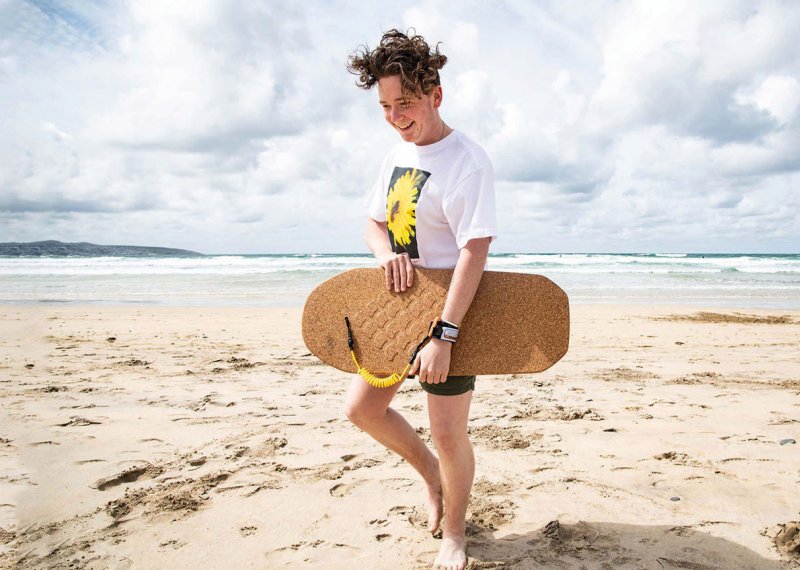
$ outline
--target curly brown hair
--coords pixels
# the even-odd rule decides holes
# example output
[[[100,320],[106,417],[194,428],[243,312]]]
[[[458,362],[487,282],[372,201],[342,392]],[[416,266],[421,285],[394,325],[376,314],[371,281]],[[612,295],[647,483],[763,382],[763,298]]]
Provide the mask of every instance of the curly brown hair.
[[[434,87],[440,85],[439,71],[447,61],[447,57],[440,53],[438,43],[432,51],[422,36],[416,34],[412,27],[406,34],[394,28],[383,34],[378,47],[371,50],[365,45],[356,50],[348,59],[347,67],[348,71],[358,76],[356,83],[361,88],[370,89],[384,76],[400,75],[403,93],[416,95],[429,94]]]

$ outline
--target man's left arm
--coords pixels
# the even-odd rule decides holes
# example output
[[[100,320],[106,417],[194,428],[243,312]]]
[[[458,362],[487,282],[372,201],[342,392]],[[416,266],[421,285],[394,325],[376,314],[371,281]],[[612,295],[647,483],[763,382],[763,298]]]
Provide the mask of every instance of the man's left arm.
[[[473,300],[481,279],[487,260],[491,237],[470,239],[460,251],[459,256],[451,281],[441,319],[460,326]],[[420,381],[432,383],[445,382],[448,374],[452,347],[452,343],[433,338],[420,352],[411,373],[418,373]]]

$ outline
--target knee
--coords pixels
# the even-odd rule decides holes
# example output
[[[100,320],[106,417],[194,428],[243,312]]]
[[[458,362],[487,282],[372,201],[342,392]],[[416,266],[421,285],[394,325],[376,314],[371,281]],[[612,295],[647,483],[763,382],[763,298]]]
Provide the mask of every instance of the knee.
[[[359,427],[363,428],[379,420],[386,413],[385,409],[376,409],[361,402],[348,400],[345,404],[344,411],[347,418],[354,424]]]
[[[437,450],[440,455],[449,455],[456,454],[470,447],[470,442],[466,429],[455,429],[451,426],[437,426],[431,425],[431,435]]]

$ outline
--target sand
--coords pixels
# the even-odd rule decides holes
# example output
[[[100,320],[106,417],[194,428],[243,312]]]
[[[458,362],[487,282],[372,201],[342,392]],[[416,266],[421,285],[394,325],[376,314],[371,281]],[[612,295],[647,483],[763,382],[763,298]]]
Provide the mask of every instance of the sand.
[[[440,542],[425,532],[424,487],[412,468],[349,423],[341,410],[350,376],[319,364],[301,344],[299,309],[0,306],[0,567],[29,568],[429,568]],[[470,568],[780,569],[800,567],[800,312],[655,307],[574,306],[570,353],[556,366],[538,375],[479,378],[470,421],[478,468],[468,522]],[[425,394],[410,380],[396,397],[395,406],[428,438]]]

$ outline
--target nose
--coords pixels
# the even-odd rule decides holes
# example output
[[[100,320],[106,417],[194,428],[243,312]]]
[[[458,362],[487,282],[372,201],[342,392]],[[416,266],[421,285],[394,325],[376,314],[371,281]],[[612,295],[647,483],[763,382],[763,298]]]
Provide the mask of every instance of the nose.
[[[399,118],[402,116],[402,112],[399,108],[393,107],[390,112],[390,118],[392,122],[397,123]]]

